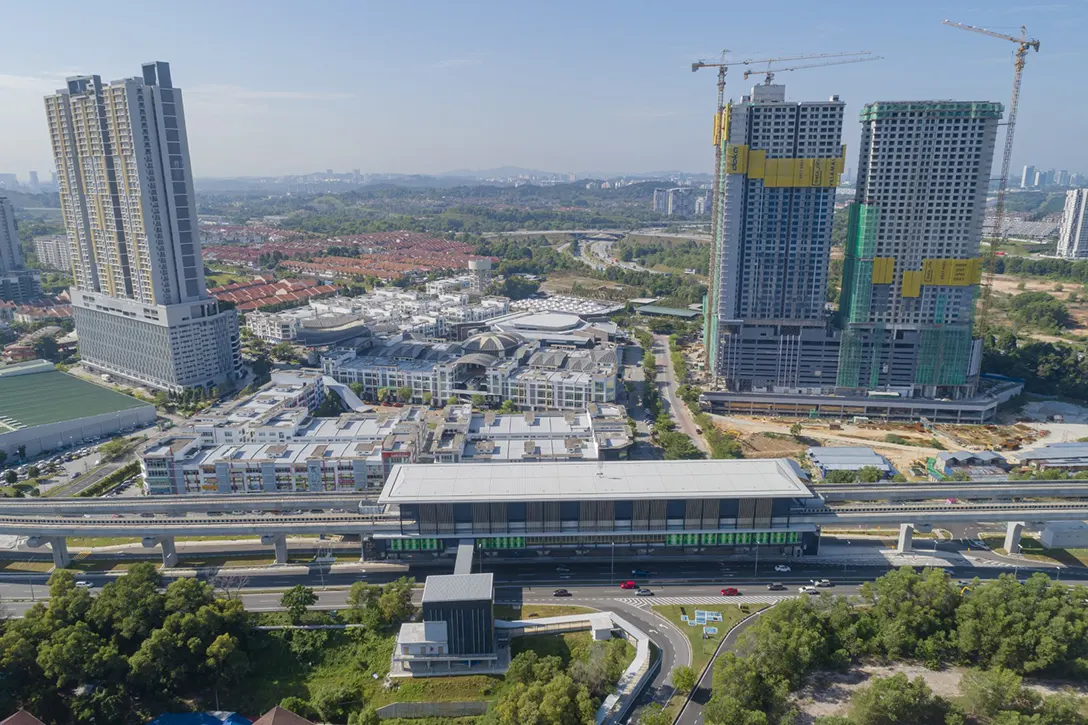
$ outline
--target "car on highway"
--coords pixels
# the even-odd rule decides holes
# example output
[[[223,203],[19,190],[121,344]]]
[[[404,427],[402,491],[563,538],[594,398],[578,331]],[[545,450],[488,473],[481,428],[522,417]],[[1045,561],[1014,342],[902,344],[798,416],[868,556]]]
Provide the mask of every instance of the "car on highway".
[[[625,581],[620,584],[620,588],[626,590],[634,590],[638,588],[638,587],[634,581]]]
[[[561,565],[556,567],[556,571],[559,573],[569,573],[570,569],[565,566]]]
[[[804,594],[815,595],[819,593],[818,589],[816,587],[808,585],[804,585],[798,588],[798,594]]]
[[[552,596],[555,597],[569,597],[573,595],[566,589],[561,589],[554,590]]]
[[[831,587],[832,583],[827,579],[815,579],[817,580],[812,580],[812,584],[816,587],[825,588]]]
[[[786,573],[791,572],[791,566],[783,564],[779,564],[774,567],[774,571],[780,573]]]
[[[630,572],[634,576],[643,577],[647,577],[651,575],[647,570],[635,569]]]
[[[89,589],[93,588],[93,584],[88,581],[76,581],[75,586],[79,588]]]
[[[733,587],[727,587],[721,589],[721,596],[740,596],[740,592],[737,588]]]
[[[774,582],[767,585],[767,589],[770,591],[781,591],[786,590],[786,586],[783,584],[778,582]]]
[[[650,589],[646,588],[639,588],[636,592],[636,596],[654,596],[654,593]]]

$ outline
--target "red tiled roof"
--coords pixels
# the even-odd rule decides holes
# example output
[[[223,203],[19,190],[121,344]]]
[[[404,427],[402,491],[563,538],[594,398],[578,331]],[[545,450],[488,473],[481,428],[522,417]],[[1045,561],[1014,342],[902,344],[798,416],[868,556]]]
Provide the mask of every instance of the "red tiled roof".
[[[0,725],[44,725],[44,723],[29,713],[23,710],[19,710],[8,718],[0,721]]]

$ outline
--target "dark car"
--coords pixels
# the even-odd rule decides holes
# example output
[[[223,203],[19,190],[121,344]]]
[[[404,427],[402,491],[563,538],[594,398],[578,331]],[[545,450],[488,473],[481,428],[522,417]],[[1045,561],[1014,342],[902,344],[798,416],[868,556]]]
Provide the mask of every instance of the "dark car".
[[[643,577],[647,577],[651,575],[647,570],[635,569],[630,572],[634,576]]]
[[[781,583],[776,582],[768,584],[767,589],[771,591],[781,591],[786,590],[786,586]]]
[[[569,597],[573,595],[566,589],[557,589],[553,591],[553,597]]]

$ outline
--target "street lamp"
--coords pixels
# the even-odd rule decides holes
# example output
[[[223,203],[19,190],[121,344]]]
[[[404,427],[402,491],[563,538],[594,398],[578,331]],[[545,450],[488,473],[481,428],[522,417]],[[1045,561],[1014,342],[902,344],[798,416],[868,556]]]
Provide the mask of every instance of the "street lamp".
[[[614,585],[614,556],[615,544],[614,539],[611,543],[611,552],[610,575],[610,585]]]

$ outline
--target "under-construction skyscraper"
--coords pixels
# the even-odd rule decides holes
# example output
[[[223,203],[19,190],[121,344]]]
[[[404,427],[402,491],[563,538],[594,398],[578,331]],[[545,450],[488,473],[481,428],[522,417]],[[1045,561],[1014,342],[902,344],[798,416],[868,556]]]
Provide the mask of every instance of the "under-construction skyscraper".
[[[839,392],[889,390],[910,397],[961,398],[975,393],[981,361],[981,341],[973,338],[973,311],[982,271],[979,249],[986,198],[1002,104],[989,102],[934,101],[930,102],[877,102],[863,106],[856,203],[851,207],[839,314],[842,331],[837,378]]]
[[[728,103],[716,117],[713,141],[718,148],[713,209],[711,276],[705,312],[705,334],[708,368],[732,391],[817,392],[834,383],[838,339],[829,327],[826,306],[835,194],[845,162],[841,138],[844,104],[837,96],[822,102],[786,102],[785,86],[767,84],[755,86],[739,103]]]

